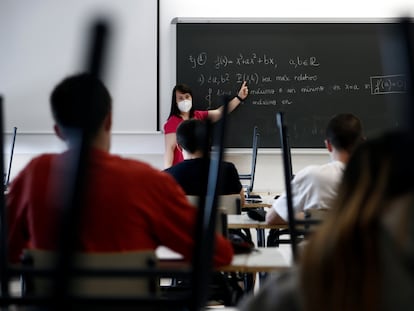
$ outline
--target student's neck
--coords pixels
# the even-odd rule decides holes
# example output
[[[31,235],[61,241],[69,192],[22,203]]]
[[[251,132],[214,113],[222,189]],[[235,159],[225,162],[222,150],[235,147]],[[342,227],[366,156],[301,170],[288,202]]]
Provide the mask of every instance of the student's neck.
[[[350,156],[348,152],[344,151],[339,151],[335,149],[331,152],[331,156],[332,160],[337,161],[339,161],[345,164],[348,162]]]
[[[203,156],[202,152],[198,151],[197,151],[194,153],[183,152],[183,158],[186,160],[201,158]]]
[[[92,143],[92,147],[96,149],[98,149],[102,151],[109,152],[110,148],[110,143],[109,141],[105,142],[99,142],[95,141]]]
[[[100,133],[102,134],[98,134],[94,139],[93,138],[90,145],[93,149],[97,149],[102,151],[109,152],[110,148],[110,134],[104,133]],[[69,148],[71,148],[74,146],[71,144],[69,144]]]

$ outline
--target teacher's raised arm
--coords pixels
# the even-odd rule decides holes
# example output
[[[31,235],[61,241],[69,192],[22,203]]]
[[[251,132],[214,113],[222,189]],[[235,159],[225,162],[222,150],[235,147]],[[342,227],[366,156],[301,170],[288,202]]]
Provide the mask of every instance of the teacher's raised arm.
[[[176,139],[176,130],[178,126],[183,120],[194,119],[204,120],[209,119],[213,122],[217,121],[221,118],[223,107],[220,107],[216,109],[208,110],[195,110],[193,104],[193,94],[191,88],[185,84],[177,84],[173,89],[172,93],[170,114],[164,126],[165,144],[164,167],[167,168],[184,160],[181,151],[177,146]],[[248,95],[248,89],[246,81],[244,81],[236,96],[229,102],[229,112],[230,112],[237,108],[240,103],[245,100]]]
[[[238,107],[240,103],[244,101],[247,98],[248,94],[248,88],[247,83],[248,82],[244,81],[236,96],[229,102],[228,111],[231,112]],[[208,117],[211,121],[215,122],[219,120],[221,117],[222,112],[223,108],[221,105],[219,108],[212,110],[208,110]]]

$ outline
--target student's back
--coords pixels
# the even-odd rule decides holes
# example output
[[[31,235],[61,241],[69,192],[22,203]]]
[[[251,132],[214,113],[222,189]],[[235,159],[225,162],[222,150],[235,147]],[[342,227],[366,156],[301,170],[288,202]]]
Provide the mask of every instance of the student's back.
[[[171,174],[184,190],[187,195],[204,195],[207,187],[210,162],[208,159],[202,158],[197,158],[195,159],[189,159],[175,165],[165,170],[167,173]],[[237,170],[233,164],[229,162],[223,161],[221,165],[221,173],[219,176],[219,195],[236,194],[240,193],[242,186],[239,179]]]
[[[297,172],[291,183],[293,208],[296,215],[303,218],[304,210],[318,208],[329,208],[332,204],[337,192],[337,186],[341,179],[346,164],[354,149],[363,139],[362,123],[357,116],[347,113],[341,113],[333,117],[328,123],[326,129],[326,134],[325,145],[330,155],[331,162],[321,165],[312,165],[304,168]],[[286,191],[279,198],[275,200],[271,208],[266,215],[266,223],[273,224],[283,223],[288,221]]]
[[[84,127],[92,128],[91,136],[92,140],[90,155],[86,168],[86,198],[83,206],[80,226],[78,250],[89,252],[111,252],[154,249],[160,245],[165,245],[182,254],[189,261],[194,249],[194,237],[197,209],[188,202],[184,192],[171,176],[157,170],[142,162],[124,159],[109,153],[111,121],[111,99],[105,87],[99,80],[87,74],[72,76],[61,82],[52,93],[51,101],[57,135],[68,143],[69,149],[65,153],[42,155],[32,160],[12,182],[7,200],[9,226],[9,236],[10,260],[14,262],[18,261],[23,248],[29,247],[55,250],[59,231],[61,209],[66,201],[65,191],[70,176],[74,150],[74,139],[71,135],[73,128]],[[229,241],[217,234],[214,261],[216,265],[228,264],[231,260],[233,251]],[[92,104],[97,119],[94,127],[81,113],[83,104]]]
[[[208,125],[204,121],[192,119],[188,120],[182,122],[177,129],[177,142],[182,151],[184,157],[184,161],[173,166],[165,170],[167,173],[171,174],[182,187],[187,195],[205,195],[207,187],[210,163],[209,156],[204,153],[209,151]],[[244,194],[237,169],[231,162],[222,161],[218,184],[218,195],[236,194],[240,193],[242,201]]]

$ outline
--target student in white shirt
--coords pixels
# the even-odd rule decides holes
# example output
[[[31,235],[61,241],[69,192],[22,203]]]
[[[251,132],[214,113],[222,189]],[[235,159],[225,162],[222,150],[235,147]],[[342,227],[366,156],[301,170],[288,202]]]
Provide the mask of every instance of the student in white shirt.
[[[329,122],[326,129],[325,144],[331,158],[331,162],[321,165],[312,165],[304,168],[297,173],[292,181],[292,195],[293,207],[298,218],[303,217],[304,210],[312,208],[329,208],[336,195],[338,183],[341,179],[345,165],[356,146],[363,140],[363,133],[361,121],[353,114],[346,113],[334,116]],[[266,222],[270,224],[274,224],[287,222],[288,217],[287,210],[286,193],[283,193],[273,204],[266,215]]]
[[[358,146],[347,164],[332,207],[323,222],[309,239],[298,259],[298,264],[293,268],[268,279],[258,292],[250,295],[239,304],[238,310],[243,311],[303,310],[310,311],[324,311],[413,310],[414,275],[413,271],[414,253],[414,167],[412,159],[414,158],[414,141],[412,133],[403,133],[391,132],[374,139],[370,139]]]

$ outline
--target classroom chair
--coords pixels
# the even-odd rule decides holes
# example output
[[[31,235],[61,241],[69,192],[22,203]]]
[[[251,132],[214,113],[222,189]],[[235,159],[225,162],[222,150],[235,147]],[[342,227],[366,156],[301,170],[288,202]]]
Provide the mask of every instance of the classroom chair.
[[[294,210],[292,199],[292,195],[291,182],[293,177],[292,170],[290,148],[288,130],[285,121],[283,112],[276,112],[276,123],[279,131],[281,150],[282,148],[282,158],[283,162],[285,186],[288,217],[288,232],[282,232],[290,234],[290,243],[292,251],[292,257],[295,262],[297,259],[297,246],[309,232],[309,227],[312,225],[319,224],[321,220],[315,219],[310,219],[310,214],[302,219],[297,219]],[[281,231],[275,232],[278,240],[282,233]]]
[[[217,207],[218,209],[216,225],[216,232],[221,233],[226,236],[227,228],[227,219],[226,215],[231,214],[240,214],[241,212],[240,194],[231,194],[227,195],[218,195],[218,203]],[[195,206],[199,205],[198,203],[200,198],[199,196],[191,195],[187,195],[188,201]]]
[[[252,153],[251,165],[250,172],[245,174],[239,174],[239,179],[242,180],[248,180],[250,181],[249,185],[246,185],[246,197],[255,197],[250,195],[253,190],[255,177],[255,174],[258,149],[260,134],[258,131],[258,127],[256,126],[255,125],[253,132]]]
[[[111,252],[105,253],[74,253],[73,275],[69,281],[68,296],[83,299],[112,299],[121,303],[117,305],[86,304],[73,309],[80,310],[96,310],[92,308],[98,306],[97,310],[130,310],[137,309],[139,302],[134,305],[122,305],[122,300],[135,299],[142,297],[157,297],[159,293],[159,277],[155,275],[145,274],[138,275],[139,271],[149,271],[157,266],[156,252],[152,251]],[[21,274],[22,296],[30,298],[41,298],[48,297],[54,293],[54,270],[56,266],[58,257],[56,252],[37,249],[25,249],[22,258],[22,267],[30,270],[23,269]],[[43,271],[45,273],[30,273],[31,270],[35,272]],[[70,302],[76,305],[77,300]],[[151,307],[144,310],[152,310]]]

